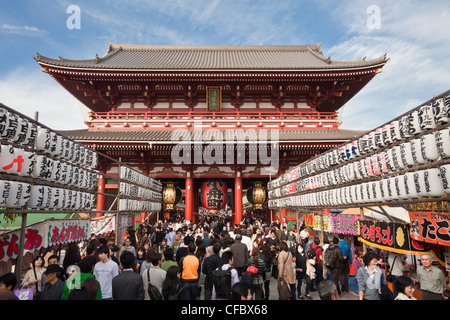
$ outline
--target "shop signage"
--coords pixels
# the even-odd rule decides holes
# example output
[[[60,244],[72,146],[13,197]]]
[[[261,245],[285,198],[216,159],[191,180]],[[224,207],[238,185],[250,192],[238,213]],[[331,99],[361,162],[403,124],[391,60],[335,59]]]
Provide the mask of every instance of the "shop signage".
[[[418,243],[413,239],[410,238],[409,225],[389,222],[378,222],[367,220],[359,220],[359,240],[362,242],[380,249],[399,253],[412,254],[419,254],[426,251],[423,246]]]
[[[450,214],[447,212],[428,212],[410,211],[409,214],[411,222],[411,227],[410,234],[413,239],[426,242],[440,244],[446,246],[450,246]]]
[[[335,215],[330,217],[330,232],[333,233],[358,235],[358,216],[356,215]]]

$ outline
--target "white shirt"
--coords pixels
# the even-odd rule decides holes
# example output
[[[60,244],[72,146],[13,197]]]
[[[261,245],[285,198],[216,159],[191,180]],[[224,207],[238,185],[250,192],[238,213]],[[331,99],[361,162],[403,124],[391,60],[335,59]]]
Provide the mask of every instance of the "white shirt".
[[[253,248],[253,244],[251,238],[247,236],[242,236],[242,238],[241,242],[247,245],[247,247],[250,253]]]
[[[119,274],[118,264],[111,260],[107,261],[109,262],[104,263],[101,261],[95,264],[94,271],[93,273],[97,281],[100,283],[102,295],[102,299],[107,299],[112,298],[112,279]]]

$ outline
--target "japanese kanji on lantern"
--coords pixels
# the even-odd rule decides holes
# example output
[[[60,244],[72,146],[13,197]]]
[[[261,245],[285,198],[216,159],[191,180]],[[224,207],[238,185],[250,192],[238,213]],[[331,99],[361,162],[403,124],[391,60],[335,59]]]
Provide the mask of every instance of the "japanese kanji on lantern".
[[[218,213],[221,209],[225,208],[226,203],[227,199],[227,186],[225,182],[218,180],[213,179],[202,183],[201,187],[202,193],[202,205],[207,209],[209,213]]]

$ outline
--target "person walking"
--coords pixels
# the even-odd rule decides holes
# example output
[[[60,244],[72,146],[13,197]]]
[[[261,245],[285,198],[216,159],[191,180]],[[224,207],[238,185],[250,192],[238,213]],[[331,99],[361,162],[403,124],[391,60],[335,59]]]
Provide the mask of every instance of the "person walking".
[[[353,263],[352,258],[352,254],[350,248],[348,244],[345,240],[345,238],[344,234],[339,234],[339,241],[338,245],[342,252],[344,260],[342,266],[341,282],[342,286],[341,291],[344,292],[348,292],[349,290],[349,279],[350,267]]]
[[[254,274],[251,286],[251,290],[255,297],[255,300],[263,300],[263,291],[262,286],[264,281],[263,279],[263,275],[265,271],[265,264],[263,259],[261,258],[259,249],[255,247],[252,251],[250,257],[247,261],[246,266],[247,268],[251,266],[255,267],[258,271]]]
[[[202,273],[205,274],[205,283],[204,287],[205,291],[204,296],[204,300],[211,300],[212,296],[213,289],[212,272],[218,268],[222,266],[223,262],[219,254],[221,249],[220,243],[216,242],[213,246],[213,254],[205,258],[203,264],[202,269]]]
[[[279,279],[283,278],[289,286],[291,291],[291,296],[290,300],[296,300],[295,292],[296,286],[295,287],[296,282],[296,278],[293,267],[292,268],[293,262],[293,257],[290,251],[286,242],[282,241],[280,244],[280,251],[278,257]]]
[[[201,269],[200,261],[195,255],[196,247],[194,242],[190,242],[188,246],[188,254],[182,258],[179,262],[179,266],[181,270],[181,282],[183,282],[186,288],[186,300],[196,300],[199,290],[198,286]]]
[[[109,258],[109,248],[105,246],[101,246],[97,250],[100,261],[95,264],[93,273],[95,277],[100,284],[102,292],[102,300],[112,300],[112,279],[119,274],[119,268],[117,264]]]
[[[151,257],[151,261],[152,265],[151,267],[146,269],[142,274],[145,292],[145,300],[150,300],[150,296],[148,292],[148,284],[150,283],[157,288],[160,293],[162,292],[163,283],[166,277],[166,272],[161,268],[162,262],[162,256],[159,252],[154,252]]]
[[[120,256],[124,253],[122,252],[128,251],[132,253],[136,258],[136,251],[135,247],[131,245],[131,241],[130,238],[126,238],[124,242],[124,245],[120,248],[119,255],[119,262],[120,260]]]
[[[64,282],[60,278],[60,274],[64,269],[58,265],[54,264],[48,266],[44,273],[45,280],[46,282],[39,300],[60,300],[64,289]]]
[[[33,295],[38,300],[45,284],[45,282],[41,280],[45,277],[43,275],[46,269],[44,266],[44,258],[41,256],[37,256],[32,260],[31,265],[31,269],[27,271],[22,282],[22,288],[33,288]]]
[[[337,288],[338,295],[341,296],[342,292],[340,288],[339,281],[340,281],[344,266],[344,257],[342,251],[339,247],[339,239],[335,236],[332,241],[332,242],[326,250],[324,258],[324,264],[327,269],[329,269],[332,276],[332,280],[335,284]]]
[[[446,281],[444,273],[438,268],[432,265],[433,259],[431,254],[427,253],[423,253],[420,260],[421,264],[417,269],[417,278],[420,284],[420,288],[422,292],[422,300],[444,300],[443,293],[446,289]]]
[[[120,257],[120,261],[122,268],[122,272],[116,276],[112,280],[112,296],[113,300],[144,300],[144,285],[143,280],[140,274],[134,272],[133,267],[136,263],[136,259],[134,255],[130,252],[126,251]]]
[[[308,299],[312,299],[312,296],[310,295],[311,283],[311,279],[306,272],[307,268],[307,257],[300,242],[297,247],[295,258],[296,273],[297,283],[297,290],[298,298],[303,300],[305,298],[301,293],[301,291],[303,280],[305,280],[306,286],[305,291],[305,295]]]
[[[238,271],[238,274],[240,277],[245,270],[246,268],[246,263],[249,257],[249,253],[248,248],[246,244],[242,243],[242,236],[239,232],[235,237],[235,242],[231,245],[230,250],[233,254],[234,264],[235,269]]]
[[[383,283],[383,273],[377,265],[379,257],[375,251],[369,250],[363,257],[364,266],[360,267],[357,272],[358,294],[359,300],[380,300],[382,281]]]

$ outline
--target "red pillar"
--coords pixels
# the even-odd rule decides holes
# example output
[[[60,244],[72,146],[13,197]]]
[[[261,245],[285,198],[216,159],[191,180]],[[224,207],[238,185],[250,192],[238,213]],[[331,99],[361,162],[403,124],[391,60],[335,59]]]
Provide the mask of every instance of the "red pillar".
[[[107,173],[102,170],[100,173],[98,181],[98,192],[101,193],[105,193],[106,177],[101,173]],[[97,211],[104,211],[105,209],[105,195],[99,194],[97,196]],[[104,216],[104,213],[96,213],[96,217],[100,217]]]
[[[242,179],[239,173],[238,174],[235,178],[234,199],[234,207],[235,215],[234,224],[240,224],[243,218],[242,213]]]
[[[192,208],[192,222],[195,223],[197,222],[198,218],[198,189],[196,188],[195,187],[193,191]]]
[[[193,178],[189,176],[189,177],[186,178],[185,193],[185,220],[188,220],[192,222],[192,213],[193,193]]]

